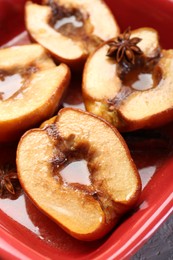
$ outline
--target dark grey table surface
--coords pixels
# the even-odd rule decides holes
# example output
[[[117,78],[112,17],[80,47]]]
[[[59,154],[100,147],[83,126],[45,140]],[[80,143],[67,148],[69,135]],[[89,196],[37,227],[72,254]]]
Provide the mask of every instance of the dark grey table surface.
[[[164,222],[154,234],[144,245],[131,259],[132,260],[173,260],[173,214],[171,214]]]

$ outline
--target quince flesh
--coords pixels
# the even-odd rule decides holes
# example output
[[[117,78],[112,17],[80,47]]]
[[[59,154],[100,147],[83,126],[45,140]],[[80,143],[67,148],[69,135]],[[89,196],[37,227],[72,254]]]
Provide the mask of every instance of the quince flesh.
[[[141,189],[141,183],[139,175],[133,162],[126,144],[123,139],[115,128],[105,121],[91,114],[78,109],[64,108],[59,113],[56,118],[53,118],[50,125],[46,124],[44,129],[32,129],[24,134],[19,143],[17,151],[17,167],[19,180],[24,190],[38,207],[42,211],[58,224],[71,235],[81,240],[94,240],[100,238],[108,232],[117,222],[124,213],[135,205],[139,197]],[[83,159],[87,161],[89,172],[90,183],[86,185],[78,183],[70,183],[64,182],[60,174],[62,168],[75,161]]]
[[[86,63],[83,76],[83,94],[86,110],[104,118],[114,125],[121,131],[130,131],[142,128],[153,128],[164,124],[172,120],[173,112],[173,97],[172,93],[173,83],[173,78],[172,74],[173,66],[173,50],[161,50],[159,45],[157,32],[153,29],[149,28],[142,28],[132,31],[131,37],[138,37],[142,39],[138,44],[143,52],[143,56],[146,58],[147,62],[155,62],[150,73],[152,79],[148,89],[132,89],[130,81],[130,77],[124,84],[123,80],[119,77],[117,71],[118,65],[113,59],[106,56],[108,48],[108,44],[104,44],[91,54]],[[112,110],[111,110],[107,100],[116,100],[116,104]]]
[[[57,0],[53,1],[43,1],[43,5],[39,5],[31,2],[26,2],[26,14],[25,18],[26,22],[26,27],[32,39],[46,48],[56,59],[69,65],[73,68],[80,68],[85,61],[89,53],[99,45],[103,41],[115,36],[119,33],[119,28],[111,12],[104,2],[99,0],[86,0],[82,1],[76,0]],[[58,14],[57,17],[52,15],[55,13]],[[104,17],[104,19],[100,19],[100,17]]]
[[[30,44],[32,45],[27,45],[5,48],[0,50],[0,90],[1,94],[0,99],[0,109],[1,113],[0,118],[0,142],[8,142],[19,138],[23,132],[52,116],[55,112],[67,87],[70,80],[70,72],[68,68],[65,64],[61,64],[57,67],[47,54],[44,48],[37,44]],[[17,78],[17,85],[15,81]]]

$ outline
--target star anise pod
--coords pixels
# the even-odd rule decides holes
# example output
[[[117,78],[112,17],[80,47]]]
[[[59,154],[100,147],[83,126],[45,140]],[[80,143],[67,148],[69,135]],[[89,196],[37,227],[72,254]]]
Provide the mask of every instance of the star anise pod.
[[[109,48],[107,54],[107,56],[111,57],[115,57],[116,62],[119,63],[124,60],[130,63],[134,64],[135,62],[135,56],[137,55],[141,55],[142,53],[141,49],[136,45],[143,39],[136,37],[130,38],[131,34],[131,30],[129,26],[122,35],[121,33],[118,37],[109,41],[108,42]]]
[[[17,174],[17,173],[14,167],[13,167],[9,164],[5,164],[5,165],[0,167],[0,197],[2,197],[4,192],[8,192],[14,195],[15,194],[15,190],[13,185],[13,181],[18,179]]]

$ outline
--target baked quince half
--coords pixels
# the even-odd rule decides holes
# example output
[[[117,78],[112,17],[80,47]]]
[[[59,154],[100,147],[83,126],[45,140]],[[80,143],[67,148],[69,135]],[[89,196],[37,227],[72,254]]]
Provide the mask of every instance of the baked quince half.
[[[5,48],[0,50],[0,112],[1,110],[0,119],[0,142],[9,142],[20,137],[23,132],[47,119],[53,115],[56,110],[67,87],[70,79],[70,72],[68,67],[64,63],[57,66],[47,54],[44,48],[37,44],[30,44],[32,45],[27,45]]]
[[[26,2],[25,15],[26,27],[32,39],[46,48],[56,59],[69,65],[73,68],[80,68],[85,61],[89,53],[93,51],[99,44],[108,39],[117,35],[119,31],[119,28],[110,10],[102,0],[82,0],[84,1],[76,0],[46,0],[42,1],[42,5],[30,2]],[[100,17],[104,17],[104,19],[100,19]]]
[[[125,33],[105,43],[92,54],[91,54],[86,63],[83,76],[83,94],[86,110],[104,118],[114,125],[121,131],[130,131],[142,128],[153,128],[164,124],[172,120],[173,114],[173,76],[172,72],[173,66],[173,50],[163,50],[159,45],[158,34],[153,28],[141,28],[130,32],[130,28],[126,30]]]
[[[46,124],[44,128],[30,130],[23,135],[19,143],[17,150],[17,169],[20,182],[24,190],[39,209],[62,227],[66,231],[74,237],[80,240],[94,240],[100,238],[113,228],[122,215],[136,204],[141,191],[141,181],[137,170],[132,160],[128,149],[123,139],[115,128],[105,121],[87,112],[81,110],[70,108],[63,108],[53,120],[50,125]],[[87,163],[86,168],[82,168],[80,163]],[[84,179],[80,179],[82,174]],[[65,168],[67,172],[64,174]]]

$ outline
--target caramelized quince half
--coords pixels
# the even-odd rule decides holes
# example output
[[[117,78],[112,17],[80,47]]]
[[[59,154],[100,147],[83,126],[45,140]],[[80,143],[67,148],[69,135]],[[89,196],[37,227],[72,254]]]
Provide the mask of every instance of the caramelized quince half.
[[[30,44],[32,45],[27,45],[5,48],[0,50],[0,112],[1,110],[0,119],[0,142],[9,142],[19,138],[23,132],[52,116],[55,112],[68,85],[70,78],[70,72],[68,67],[64,64],[56,66],[52,60],[47,54],[44,48],[37,44]]]
[[[137,170],[131,158],[129,151],[125,142],[117,130],[107,122],[87,112],[81,110],[69,108],[63,108],[56,117],[50,120],[51,124],[46,124],[44,128],[36,129],[31,129],[24,134],[19,143],[17,151],[17,169],[20,182],[24,190],[38,208],[70,234],[80,240],[94,240],[102,237],[114,227],[122,215],[136,204],[141,191],[141,181]],[[86,172],[82,168],[75,166],[75,163],[87,163]],[[72,170],[75,169],[75,176]],[[67,172],[64,174],[65,168]]]
[[[122,35],[105,43],[92,54],[91,54],[86,63],[83,76],[83,94],[86,110],[104,118],[114,125],[121,131],[130,131],[142,128],[153,128],[164,124],[172,120],[173,114],[173,76],[172,72],[173,66],[173,50],[162,50],[159,45],[158,34],[153,28],[141,28],[131,32],[128,30]]]
[[[25,17],[26,23],[26,27],[32,39],[46,48],[56,59],[69,65],[73,68],[80,68],[85,61],[89,53],[93,51],[99,44],[108,39],[117,35],[119,31],[119,28],[111,12],[105,3],[101,0],[54,0],[52,1],[46,0],[42,2],[42,6],[31,2],[26,3],[26,13]],[[104,20],[99,18],[104,17]]]

